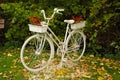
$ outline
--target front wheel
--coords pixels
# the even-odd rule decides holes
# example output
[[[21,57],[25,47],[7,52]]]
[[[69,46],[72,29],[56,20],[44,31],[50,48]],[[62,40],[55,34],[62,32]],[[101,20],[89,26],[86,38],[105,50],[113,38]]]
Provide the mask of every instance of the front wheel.
[[[45,35],[47,34],[36,34],[38,35],[34,35],[28,38],[24,43],[21,49],[21,51],[20,55],[21,61],[24,67],[28,70],[34,72],[40,71],[41,70],[48,66],[49,62],[50,63],[52,56],[53,58],[54,52],[54,47],[53,42]]]
[[[66,42],[66,50],[67,52],[66,53],[69,59],[73,61],[76,61],[80,59],[83,55],[85,51],[86,45],[86,37],[83,32],[77,31],[72,31],[69,35]]]

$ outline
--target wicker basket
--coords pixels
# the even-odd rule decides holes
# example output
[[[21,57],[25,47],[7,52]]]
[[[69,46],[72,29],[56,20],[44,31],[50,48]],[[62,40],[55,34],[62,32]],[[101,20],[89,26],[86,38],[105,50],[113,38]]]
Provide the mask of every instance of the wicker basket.
[[[79,29],[85,27],[85,22],[87,21],[82,21],[78,23],[71,24],[71,29],[75,30],[73,29]]]
[[[47,32],[47,25],[40,26],[31,24],[28,24],[29,28],[29,31],[42,33]]]

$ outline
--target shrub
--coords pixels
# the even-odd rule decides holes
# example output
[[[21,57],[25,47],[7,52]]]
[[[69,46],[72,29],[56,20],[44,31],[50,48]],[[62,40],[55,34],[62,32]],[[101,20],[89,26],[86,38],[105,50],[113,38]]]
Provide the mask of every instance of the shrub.
[[[18,3],[11,3],[1,4],[0,6],[4,9],[5,17],[5,21],[6,21],[5,23],[6,27],[5,25],[6,33],[5,31],[5,36],[10,42],[10,40],[17,41],[21,42],[21,41],[25,40],[25,39],[29,34],[30,36],[30,33],[28,29],[28,25],[29,21],[28,22],[28,17],[32,15],[33,16],[39,16],[39,12],[38,11],[40,8],[41,7],[34,4],[20,2]]]
[[[39,14],[39,10],[44,9],[45,9],[48,15],[46,16],[50,16],[52,12],[54,7],[63,8],[65,8],[64,14],[62,15],[56,15],[56,17],[51,21],[50,25],[51,27],[57,35],[60,35],[60,38],[64,36],[63,35],[65,31],[65,23],[62,21],[65,19],[71,19],[71,16],[74,16],[82,14],[87,23],[86,24],[86,28],[84,28],[85,33],[87,36],[87,49],[85,49],[89,51],[92,50],[92,52],[99,53],[99,52],[104,54],[105,53],[116,53],[120,51],[120,28],[119,30],[120,24],[119,25],[120,17],[120,13],[119,15],[120,7],[120,2],[117,0],[112,1],[108,0],[91,0],[87,1],[83,0],[68,0],[70,1],[64,0],[58,0],[53,2],[53,0],[38,0],[34,1],[32,0],[20,2],[18,1],[18,2],[10,3],[0,4],[0,7],[4,10],[6,22],[5,34],[4,34],[6,38],[10,41],[10,40],[15,41],[22,42],[31,34],[28,29],[28,24],[27,26],[28,22],[29,24],[28,17],[31,16],[41,17],[41,14]]]
[[[119,26],[120,28],[119,20],[120,22],[120,16],[119,12],[120,10],[120,6],[119,8],[120,2],[117,0],[113,1],[105,0],[101,0],[97,2],[96,2],[91,6],[90,10],[90,14],[87,20],[87,27],[88,25],[87,30],[86,28],[88,34],[87,34],[89,41],[89,47],[93,49],[97,54],[97,52],[108,53],[112,53],[114,54],[116,50],[120,50],[120,47],[116,47],[119,46],[120,36],[120,31]],[[114,43],[116,44],[113,44]]]

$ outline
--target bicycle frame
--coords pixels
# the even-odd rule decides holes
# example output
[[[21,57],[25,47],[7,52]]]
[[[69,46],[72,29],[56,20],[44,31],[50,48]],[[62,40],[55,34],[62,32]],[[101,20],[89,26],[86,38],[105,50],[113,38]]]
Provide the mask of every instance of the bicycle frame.
[[[62,44],[63,46],[66,42],[66,40],[69,33],[69,24],[67,24],[66,31],[64,38],[64,41],[63,42],[61,41],[60,40],[48,26],[49,33],[48,31],[47,34],[51,39],[57,46],[58,47]],[[50,33],[51,33],[51,34],[50,35]]]
[[[48,27],[47,35],[48,35],[51,39],[57,46],[58,47],[62,45],[60,44],[65,45],[67,37],[69,33],[70,28],[69,27],[70,24],[67,24],[66,31],[64,38],[64,41],[63,42],[61,41],[60,40],[51,29],[49,26]],[[47,24],[48,25],[49,25],[50,20],[54,17],[55,13],[61,14],[63,14],[59,12],[61,11],[64,11],[64,9],[59,9],[55,8],[53,13],[50,18],[47,18],[45,14],[45,11],[43,10],[41,10],[41,13],[43,13],[43,16]],[[63,46],[64,48],[66,47],[64,46]]]

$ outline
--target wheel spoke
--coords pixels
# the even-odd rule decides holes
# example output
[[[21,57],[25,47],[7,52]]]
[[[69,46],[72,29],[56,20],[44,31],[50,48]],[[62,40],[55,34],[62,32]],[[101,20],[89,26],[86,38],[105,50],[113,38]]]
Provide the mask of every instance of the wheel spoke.
[[[67,54],[70,59],[74,61],[75,61],[79,60],[82,56],[84,52],[85,47],[84,49],[85,46],[84,43],[85,45],[84,39],[85,39],[83,34],[81,32],[77,31],[73,31],[68,37],[67,42]]]

